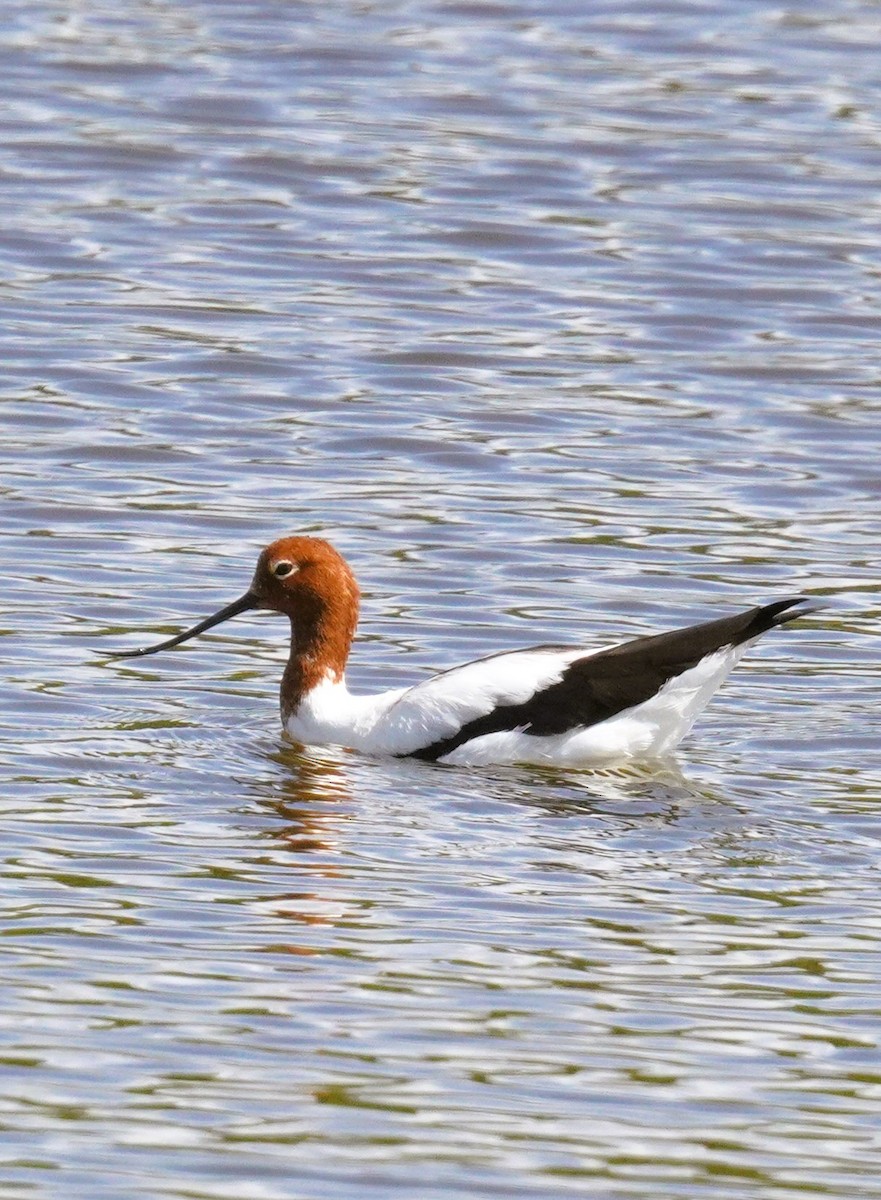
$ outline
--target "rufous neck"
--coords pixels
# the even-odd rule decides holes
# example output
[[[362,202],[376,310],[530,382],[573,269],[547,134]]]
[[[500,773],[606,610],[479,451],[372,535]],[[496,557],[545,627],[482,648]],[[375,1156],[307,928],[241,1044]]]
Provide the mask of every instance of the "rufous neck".
[[[320,611],[291,617],[290,655],[282,677],[280,701],[283,723],[296,712],[304,697],[322,682],[342,682],[357,621],[357,605],[337,603],[323,607]]]

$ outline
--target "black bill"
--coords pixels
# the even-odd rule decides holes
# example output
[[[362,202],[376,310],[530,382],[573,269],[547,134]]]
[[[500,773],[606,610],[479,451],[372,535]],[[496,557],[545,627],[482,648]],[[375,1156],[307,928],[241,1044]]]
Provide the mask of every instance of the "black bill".
[[[184,632],[159,643],[145,648],[130,651],[112,652],[110,657],[137,657],[151,654],[171,648],[247,610],[259,607],[258,598],[250,591],[243,596]]]

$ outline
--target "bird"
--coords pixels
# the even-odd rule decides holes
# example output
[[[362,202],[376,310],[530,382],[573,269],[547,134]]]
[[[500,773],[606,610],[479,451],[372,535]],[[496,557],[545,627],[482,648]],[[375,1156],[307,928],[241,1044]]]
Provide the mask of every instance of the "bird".
[[[552,644],[496,653],[438,673],[416,684],[371,695],[351,694],[344,675],[359,616],[359,588],[349,564],[328,541],[315,536],[293,535],[276,539],[260,553],[251,585],[242,596],[182,633],[142,649],[117,651],[112,657],[133,658],[168,650],[241,613],[255,609],[270,610],[290,618],[290,654],[281,679],[280,704],[284,732],[301,745],[334,745],[350,750],[449,765],[527,764],[579,768],[666,758],[676,747],[744,653],[765,633],[822,607],[809,596],[793,596],[673,631],[630,639],[606,648]]]

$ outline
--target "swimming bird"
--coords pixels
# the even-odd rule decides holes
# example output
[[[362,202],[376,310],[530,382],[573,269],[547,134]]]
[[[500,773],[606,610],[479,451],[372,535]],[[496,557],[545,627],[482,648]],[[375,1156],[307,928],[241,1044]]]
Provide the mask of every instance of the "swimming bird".
[[[358,619],[359,589],[349,565],[327,541],[308,535],[278,538],[261,552],[250,588],[243,596],[184,632],[147,648],[116,653],[115,657],[137,657],[169,649],[249,609],[267,609],[286,615],[291,623],[290,655],[282,677],[280,699],[283,727],[300,744],[334,744],[358,751],[460,765],[524,763],[579,767],[662,757],[671,753],[744,653],[765,633],[820,607],[804,596],[783,599],[728,616],[657,635],[639,637],[604,649],[554,644],[495,654],[440,673],[412,686],[363,696],[348,692],[345,670]]]

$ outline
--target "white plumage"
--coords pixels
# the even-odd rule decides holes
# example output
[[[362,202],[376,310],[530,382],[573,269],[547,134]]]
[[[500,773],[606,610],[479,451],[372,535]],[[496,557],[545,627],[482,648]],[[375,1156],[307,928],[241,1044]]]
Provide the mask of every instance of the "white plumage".
[[[581,647],[567,650],[539,648],[502,654],[451,669],[414,686],[368,696],[352,695],[344,680],[326,679],[309,693],[285,725],[287,734],[302,744],[336,744],[372,754],[405,756],[454,735],[462,726],[503,706],[520,704],[558,680],[567,666],[596,652]],[[573,767],[608,764],[618,760],[659,758],[671,753],[744,653],[745,647],[728,648],[705,657],[697,666],[670,680],[650,699],[586,728],[539,738],[517,728],[477,736],[436,760],[445,764],[465,766],[526,762]]]

